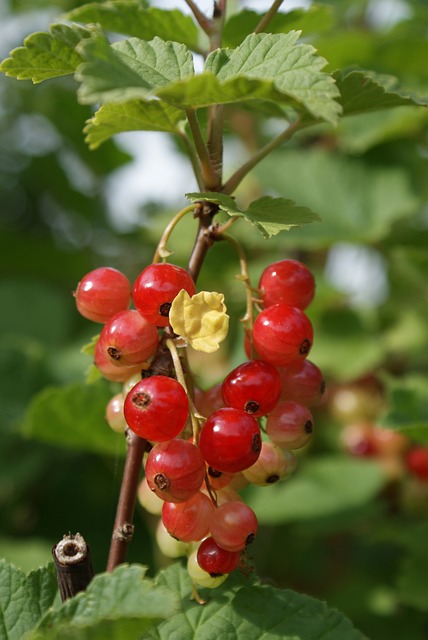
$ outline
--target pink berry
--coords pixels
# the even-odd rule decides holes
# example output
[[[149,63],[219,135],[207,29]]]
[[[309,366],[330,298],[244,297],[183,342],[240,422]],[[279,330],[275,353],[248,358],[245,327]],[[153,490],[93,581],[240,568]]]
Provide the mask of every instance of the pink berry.
[[[164,502],[162,509],[162,520],[165,527],[171,536],[183,542],[193,542],[198,541],[205,537],[209,534],[209,526],[211,514],[214,510],[214,506],[208,496],[199,492],[185,502],[180,503]]]
[[[185,390],[177,380],[164,376],[153,376],[140,381],[130,390],[125,399],[124,408],[125,419],[129,426],[138,436],[154,442],[164,442],[176,437],[183,429],[187,421],[189,412],[188,399]]]
[[[110,359],[112,363],[118,366],[128,366],[143,362],[152,356],[155,352],[159,341],[157,328],[149,323],[135,310],[125,310],[115,315],[109,320],[105,324],[101,332],[99,340],[99,344]]]
[[[308,360],[301,361],[284,367],[278,367],[281,384],[281,399],[284,400],[294,401],[309,407],[316,406],[322,402],[326,387],[322,372],[315,364]]]
[[[156,263],[148,266],[138,276],[134,284],[133,291],[133,301],[138,312],[149,322],[159,327],[164,327],[169,325],[169,311],[173,300],[182,289],[185,289],[190,296],[194,295],[196,291],[195,285],[190,275],[183,268],[167,263]]]
[[[241,409],[256,417],[262,416],[268,414],[276,405],[279,400],[281,391],[279,374],[276,368],[268,362],[257,360],[252,360],[242,364],[233,370],[225,379],[222,386],[222,392],[225,405]]]
[[[266,425],[266,432],[273,443],[282,448],[291,449],[298,449],[304,446],[310,440],[314,425],[312,415],[308,408],[303,405],[289,401],[283,401],[278,404],[268,417]]]
[[[315,281],[313,276],[309,269],[302,263],[296,260],[287,259],[276,262],[266,267],[261,276],[259,283],[259,288],[261,292],[262,303],[265,308],[274,304],[283,302],[291,306],[299,308],[303,310],[307,308],[314,298],[315,292]]]
[[[127,277],[122,273],[114,268],[106,267],[101,267],[90,272],[84,276],[78,284],[74,294],[78,311],[86,318],[95,322],[104,323],[117,313],[128,308],[131,298],[131,286]]]
[[[212,512],[210,520],[210,525],[211,535],[219,547],[228,551],[238,551],[242,550],[254,540],[258,527],[257,517],[252,509],[242,501],[230,501],[224,503]]]

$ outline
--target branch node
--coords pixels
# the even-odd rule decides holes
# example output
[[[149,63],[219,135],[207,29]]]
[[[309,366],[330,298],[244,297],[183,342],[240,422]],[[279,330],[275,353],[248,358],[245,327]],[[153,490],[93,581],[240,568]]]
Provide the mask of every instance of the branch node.
[[[113,532],[112,539],[118,541],[128,543],[132,540],[135,529],[134,525],[130,523],[125,523],[119,527]]]

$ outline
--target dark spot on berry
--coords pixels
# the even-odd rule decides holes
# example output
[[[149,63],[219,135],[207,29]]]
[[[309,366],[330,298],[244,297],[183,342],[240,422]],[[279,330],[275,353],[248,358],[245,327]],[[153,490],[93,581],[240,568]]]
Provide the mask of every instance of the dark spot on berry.
[[[311,346],[311,342],[307,339],[305,339],[301,344],[299,349],[299,353],[302,355],[306,355],[309,353]]]
[[[266,479],[266,481],[268,484],[272,484],[276,482],[280,479],[278,475],[274,474],[270,476]]]
[[[132,400],[133,404],[137,406],[137,407],[144,408],[148,406],[150,402],[151,398],[150,395],[145,392],[137,392],[139,393],[135,393],[132,397]]]
[[[119,361],[121,358],[121,351],[118,349],[114,347],[108,347],[107,350],[108,355],[114,360]]]
[[[161,491],[167,491],[170,487],[170,483],[169,478],[162,473],[159,473],[154,476],[153,481],[156,487]]]
[[[255,539],[255,535],[253,532],[249,534],[246,539],[246,545],[247,545],[251,544],[254,540]]]
[[[311,434],[313,430],[313,425],[312,421],[309,420],[305,423],[304,428],[304,429],[307,434]]]
[[[252,451],[257,452],[259,452],[260,451],[262,446],[262,442],[260,434],[256,434],[253,436],[252,443]]]
[[[171,307],[171,303],[170,302],[166,302],[162,304],[161,304],[159,308],[159,314],[164,317],[168,317],[169,316],[169,312]]]
[[[259,409],[259,403],[251,400],[247,402],[244,409],[247,413],[252,414],[256,413]]]
[[[222,476],[223,474],[223,473],[209,466],[208,469],[208,475],[212,477],[213,478],[218,478]]]
[[[225,574],[219,573],[210,573],[209,575],[213,578],[221,577]]]

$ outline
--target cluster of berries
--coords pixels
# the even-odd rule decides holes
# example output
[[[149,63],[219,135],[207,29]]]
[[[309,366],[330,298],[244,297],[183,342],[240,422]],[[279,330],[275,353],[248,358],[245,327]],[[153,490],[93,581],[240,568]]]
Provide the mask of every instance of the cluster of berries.
[[[261,277],[258,289],[260,309],[251,332],[245,336],[248,360],[229,373],[222,383],[207,391],[195,390],[194,397],[190,398],[181,382],[169,375],[152,375],[149,361],[157,351],[162,329],[169,326],[169,310],[174,299],[183,288],[192,297],[196,292],[195,284],[187,272],[179,267],[164,263],[150,264],[135,280],[132,295],[135,310],[130,309],[131,285],[126,277],[114,269],[102,268],[89,273],[78,285],[75,296],[78,309],[86,318],[105,323],[96,345],[94,363],[108,380],[124,382],[123,392],[112,398],[106,410],[107,421],[116,430],[130,429],[150,444],[145,461],[145,476],[139,491],[139,499],[149,511],[160,513],[162,532],[187,545],[198,544],[189,557],[189,571],[195,583],[210,587],[216,586],[241,563],[245,548],[255,537],[258,525],[255,513],[241,498],[236,490],[249,483],[267,486],[289,476],[295,468],[295,451],[308,443],[313,429],[313,419],[310,408],[320,403],[325,387],[320,369],[307,359],[313,340],[313,328],[304,311],[313,299],[315,291],[314,277],[304,264],[294,260],[282,260],[266,268]]]

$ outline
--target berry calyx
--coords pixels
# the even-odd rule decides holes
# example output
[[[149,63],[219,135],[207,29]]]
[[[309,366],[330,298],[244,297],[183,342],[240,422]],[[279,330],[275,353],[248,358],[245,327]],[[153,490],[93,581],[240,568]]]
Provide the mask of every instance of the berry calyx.
[[[127,277],[119,271],[110,267],[101,267],[90,272],[83,277],[78,284],[74,293],[77,308],[80,314],[86,318],[95,322],[104,323],[117,313],[128,308],[131,300],[131,285]]]
[[[313,342],[313,329],[310,321],[303,311],[295,307],[290,306],[284,303],[279,303],[264,309],[256,318],[253,329],[253,341],[255,349],[261,358],[277,366],[288,365],[305,359],[309,353]]]
[[[147,321],[156,326],[161,327],[169,326],[169,311],[173,300],[182,289],[186,290],[191,297],[196,293],[196,287],[190,275],[183,268],[167,263],[156,263],[148,266],[141,272],[134,283],[133,292],[133,299],[136,309]]]
[[[112,364],[119,366],[129,366],[143,362],[152,356],[156,350],[159,341],[157,328],[149,323],[135,310],[125,310],[113,316],[104,326],[101,332],[99,340],[99,348],[103,350],[111,360]]]
[[[257,360],[253,360],[244,363],[233,370],[225,379],[222,385],[222,393],[225,404],[229,406],[244,410],[255,417],[266,415],[275,407],[280,397],[280,378],[277,370],[273,365],[268,362]]]
[[[219,547],[212,537],[209,537],[203,540],[197,551],[197,561],[200,567],[212,577],[222,576],[224,574],[228,574],[238,567],[240,560],[240,551],[228,551]]]
[[[214,412],[206,421],[201,431],[199,445],[201,452],[208,465],[217,470],[226,473],[235,473],[251,466],[258,458],[261,448],[261,437],[260,428],[255,418],[242,410],[230,407],[226,407]]]
[[[177,380],[166,376],[153,376],[140,381],[130,390],[125,399],[124,406],[124,413],[127,424],[138,436],[154,442],[164,442],[176,437],[183,430],[189,415],[188,399],[185,390]]]
[[[273,263],[265,268],[260,278],[259,287],[261,295],[262,303],[265,308],[274,304],[283,302],[291,306],[300,308],[302,310],[306,309],[313,300],[315,293],[315,282],[314,277],[310,270],[302,263],[296,260],[288,259]]]
[[[167,442],[163,442],[154,446],[148,455],[145,467],[145,473],[148,485],[162,500],[170,502],[185,502],[194,496],[201,488],[205,474],[205,465],[199,448],[188,441],[180,439],[172,439]]]

